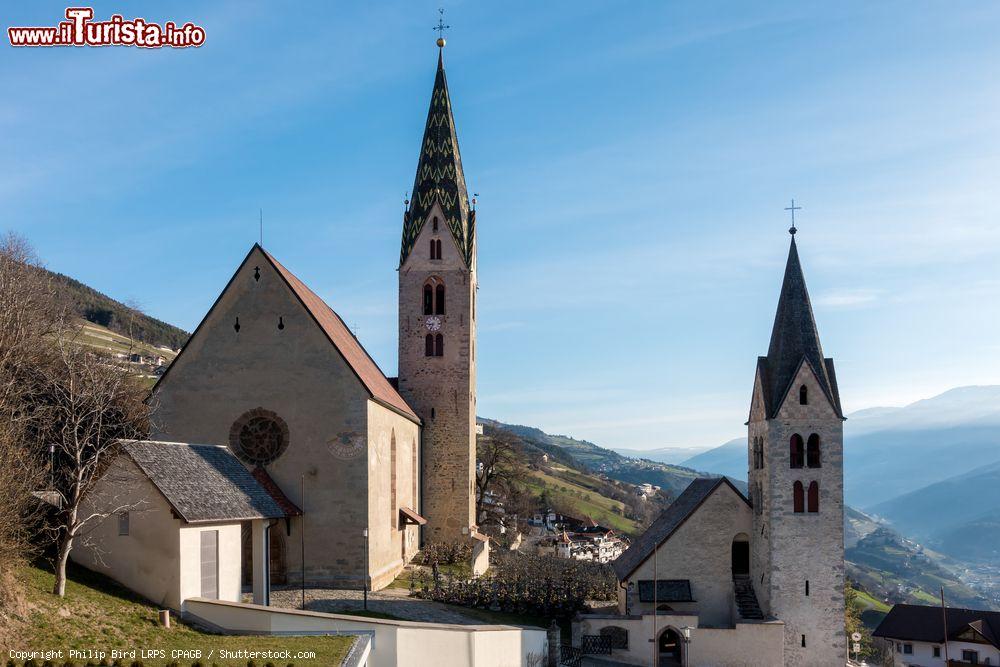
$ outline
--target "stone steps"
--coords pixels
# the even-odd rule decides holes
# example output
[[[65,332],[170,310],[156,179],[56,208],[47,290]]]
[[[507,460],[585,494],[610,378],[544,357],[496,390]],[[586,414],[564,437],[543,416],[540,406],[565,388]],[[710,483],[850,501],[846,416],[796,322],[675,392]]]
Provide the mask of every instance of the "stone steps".
[[[734,577],[735,598],[740,617],[744,619],[759,620],[763,620],[764,616],[761,610],[752,585],[748,577]]]

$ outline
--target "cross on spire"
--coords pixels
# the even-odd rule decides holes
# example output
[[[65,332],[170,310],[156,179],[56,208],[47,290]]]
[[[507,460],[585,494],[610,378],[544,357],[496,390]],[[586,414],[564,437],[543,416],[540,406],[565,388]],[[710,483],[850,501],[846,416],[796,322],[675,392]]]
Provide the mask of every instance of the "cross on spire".
[[[443,19],[445,8],[439,8],[439,20],[437,25],[433,29],[439,32],[439,37],[437,41],[438,46],[442,48],[445,46],[444,32],[446,29],[450,29],[450,25],[445,25]]]
[[[794,197],[791,201],[791,207],[785,207],[784,210],[791,212],[791,222],[792,224],[789,230],[789,232],[793,237],[798,230],[795,226],[795,210],[802,210],[802,206],[795,206]]]

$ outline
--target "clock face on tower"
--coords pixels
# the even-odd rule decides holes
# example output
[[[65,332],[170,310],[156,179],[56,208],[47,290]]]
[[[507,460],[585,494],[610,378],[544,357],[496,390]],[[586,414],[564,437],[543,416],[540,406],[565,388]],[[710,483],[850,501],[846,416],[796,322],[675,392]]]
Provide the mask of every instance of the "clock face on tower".
[[[436,331],[440,330],[441,326],[441,318],[436,316],[431,316],[426,319],[425,324],[426,328],[430,331]]]

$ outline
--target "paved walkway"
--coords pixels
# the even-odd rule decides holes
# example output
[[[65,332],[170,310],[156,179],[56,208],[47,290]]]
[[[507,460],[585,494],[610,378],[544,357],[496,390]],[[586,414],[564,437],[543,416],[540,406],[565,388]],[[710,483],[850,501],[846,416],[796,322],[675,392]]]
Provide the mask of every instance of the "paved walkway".
[[[386,589],[376,592],[368,592],[368,610],[388,614],[405,620],[466,625],[484,625],[484,621],[462,612],[460,608],[453,606],[409,596],[408,589]],[[333,613],[349,610],[359,610],[363,608],[363,592],[355,590],[307,588],[305,592],[306,610]],[[271,590],[271,606],[292,609],[301,609],[302,591],[298,588],[284,590]]]

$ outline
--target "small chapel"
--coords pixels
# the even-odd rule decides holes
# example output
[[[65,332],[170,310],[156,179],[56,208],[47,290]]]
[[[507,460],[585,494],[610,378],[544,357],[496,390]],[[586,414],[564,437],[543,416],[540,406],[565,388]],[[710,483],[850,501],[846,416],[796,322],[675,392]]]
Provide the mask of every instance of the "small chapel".
[[[466,188],[440,39],[435,77],[411,195],[403,219],[398,269],[398,376],[387,377],[337,313],[301,279],[258,243],[251,248],[174,362],[153,388],[149,400],[152,411],[151,442],[127,443],[118,473],[140,479],[135,492],[147,495],[145,510],[102,528],[101,549],[79,548],[73,558],[94,569],[104,571],[148,598],[177,607],[187,595],[237,600],[241,584],[253,583],[254,601],[266,604],[270,585],[288,583],[376,590],[390,583],[423,545],[434,541],[469,544],[475,574],[488,567],[488,540],[475,526],[476,404],[476,212]],[[180,538],[164,538],[162,547],[178,561],[165,575],[144,554],[140,537],[154,525],[156,534],[179,532]]]
[[[616,661],[642,665],[768,665],[843,667],[847,659],[844,583],[843,414],[833,360],[824,356],[796,244],[795,222],[767,355],[757,359],[748,420],[747,495],[728,477],[696,478],[612,565],[619,582],[618,613],[581,615],[574,623],[574,643],[578,646],[602,645]]]

